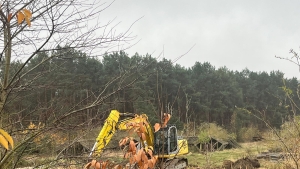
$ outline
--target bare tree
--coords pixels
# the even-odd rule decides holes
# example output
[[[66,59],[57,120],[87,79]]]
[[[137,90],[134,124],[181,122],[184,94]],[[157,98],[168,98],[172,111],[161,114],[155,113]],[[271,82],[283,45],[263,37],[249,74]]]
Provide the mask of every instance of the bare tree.
[[[52,105],[44,110],[51,112],[52,119],[44,126],[36,125],[22,135],[13,126],[9,118],[12,114],[22,119],[21,113],[27,110],[21,110],[18,112],[10,112],[8,104],[16,97],[18,92],[28,89],[33,81],[42,76],[44,72],[41,72],[31,79],[26,79],[26,84],[23,80],[28,74],[46,62],[54,58],[59,57],[59,54],[53,53],[53,49],[57,50],[57,46],[62,46],[60,49],[66,52],[76,49],[88,54],[89,56],[96,57],[101,56],[106,53],[123,50],[129,47],[135,38],[130,32],[130,27],[121,34],[116,29],[119,23],[115,23],[114,19],[107,22],[102,22],[99,14],[113,4],[108,4],[102,1],[78,0],[18,0],[14,1],[8,0],[0,1],[0,17],[2,24],[0,27],[0,62],[1,75],[0,98],[0,109],[1,127],[5,128],[15,134],[19,142],[13,151],[3,151],[0,156],[0,168],[13,168],[17,166],[18,162],[32,141],[44,134],[60,127],[63,123],[64,119],[84,110],[92,108],[101,105],[105,100],[118,91],[133,84],[137,78],[133,78],[127,79],[133,74],[125,72],[107,82],[104,88],[96,94],[87,95],[90,99],[89,104],[79,107],[76,105],[66,110]],[[47,52],[52,53],[48,58],[42,60],[29,70],[25,69],[26,65],[40,52]],[[25,9],[31,11],[32,15],[29,22],[25,19],[22,23],[17,13]],[[19,65],[12,70],[12,61],[22,60]],[[105,92],[110,85],[114,85],[113,90],[108,94]],[[64,115],[57,117],[56,111],[65,111]],[[15,94],[13,98],[11,94]]]

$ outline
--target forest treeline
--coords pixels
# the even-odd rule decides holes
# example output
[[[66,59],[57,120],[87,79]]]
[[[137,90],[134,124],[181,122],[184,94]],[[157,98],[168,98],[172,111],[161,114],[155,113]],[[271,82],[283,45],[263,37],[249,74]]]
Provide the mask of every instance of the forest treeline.
[[[167,112],[172,114],[172,119],[170,123],[176,123],[179,127],[191,122],[197,124],[204,122],[214,122],[221,126],[227,127],[244,127],[255,126],[261,129],[265,127],[264,123],[248,113],[238,108],[246,109],[253,113],[257,113],[264,116],[275,126],[280,126],[282,122],[291,116],[291,108],[286,98],[286,91],[297,91],[298,82],[296,78],[288,79],[284,77],[284,73],[279,71],[265,72],[255,72],[245,69],[240,72],[232,71],[225,67],[217,69],[208,62],[197,62],[191,67],[187,68],[163,58],[156,58],[149,55],[141,55],[137,54],[130,56],[124,52],[106,54],[99,60],[79,51],[66,49],[59,47],[55,50],[50,52],[39,52],[26,66],[24,72],[30,71],[20,81],[19,85],[14,86],[19,91],[11,94],[7,109],[13,119],[23,119],[23,125],[32,121],[44,123],[56,117],[47,115],[54,112],[62,114],[85,106],[94,101],[96,96],[101,96],[102,104],[97,106],[82,109],[77,115],[60,120],[69,125],[79,125],[89,119],[91,124],[100,124],[111,109],[117,109],[122,112],[141,113],[147,113],[151,121],[159,119],[161,112]],[[12,65],[12,69],[22,64],[22,61],[15,61]],[[60,56],[51,59],[52,55]],[[36,67],[42,60],[43,62]]]

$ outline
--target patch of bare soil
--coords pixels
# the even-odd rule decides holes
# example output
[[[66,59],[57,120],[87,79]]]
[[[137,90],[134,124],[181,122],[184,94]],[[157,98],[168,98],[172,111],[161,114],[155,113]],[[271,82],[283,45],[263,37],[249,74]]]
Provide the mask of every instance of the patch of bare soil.
[[[233,162],[229,160],[225,160],[223,163],[223,164],[222,168],[227,169],[252,169],[259,168],[260,166],[260,164],[257,159],[253,159],[246,157],[241,159],[240,159],[234,162]]]

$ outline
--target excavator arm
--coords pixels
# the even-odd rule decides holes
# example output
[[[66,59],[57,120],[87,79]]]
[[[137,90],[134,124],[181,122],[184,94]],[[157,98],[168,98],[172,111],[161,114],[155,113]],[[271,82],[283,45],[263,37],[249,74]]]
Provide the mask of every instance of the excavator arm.
[[[130,114],[132,113],[121,113],[116,110],[112,110],[105,122],[97,138],[95,143],[89,156],[95,155],[98,156],[102,153],[103,149],[107,146],[114,134],[119,130],[129,130],[133,128],[137,125],[141,125],[145,128],[145,132],[144,132],[146,140],[145,140],[148,146],[153,146],[154,138],[153,130],[148,120],[148,118],[145,114],[139,115],[141,116]],[[120,120],[120,117],[127,117],[123,120]]]

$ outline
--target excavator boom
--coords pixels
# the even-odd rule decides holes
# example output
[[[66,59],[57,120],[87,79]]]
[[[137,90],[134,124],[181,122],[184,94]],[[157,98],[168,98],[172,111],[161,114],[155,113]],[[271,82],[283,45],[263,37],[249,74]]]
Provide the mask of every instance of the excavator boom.
[[[92,156],[93,153],[99,155],[101,154],[103,149],[109,142],[116,131],[115,129],[120,117],[120,113],[118,111],[114,110],[112,110],[107,119],[106,119],[104,124],[97,138],[96,137],[96,141],[89,156]]]

